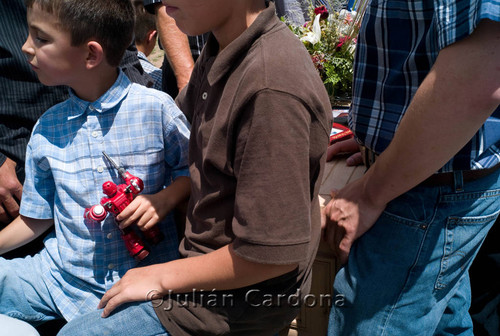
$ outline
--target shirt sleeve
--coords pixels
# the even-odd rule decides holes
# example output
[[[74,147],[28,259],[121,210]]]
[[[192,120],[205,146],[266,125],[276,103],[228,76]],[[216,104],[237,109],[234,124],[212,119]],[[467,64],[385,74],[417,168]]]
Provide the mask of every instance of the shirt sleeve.
[[[190,128],[185,116],[173,102],[165,106],[164,111],[167,122],[164,125],[163,133],[165,146],[165,161],[171,170],[172,179],[175,179],[180,176],[189,176],[188,157],[189,146]]]
[[[33,153],[31,140],[27,147],[26,156],[26,176],[23,188],[23,193],[20,208],[20,214],[27,217],[39,219],[53,219],[55,189],[55,185],[50,168],[46,159],[41,159],[39,160],[33,157]]]
[[[238,129],[234,169],[237,182],[234,211],[232,226],[235,237],[233,245],[236,253],[243,258],[251,261],[272,264],[289,264],[303,261],[307,254],[308,244],[311,238],[311,202],[312,196],[309,164],[311,115],[303,104],[291,95],[270,90],[265,90],[258,93],[252,101],[246,104],[245,110],[241,114],[241,124]]]
[[[500,8],[497,1],[493,0],[471,0],[467,1],[441,0],[434,0],[434,4],[435,10],[439,49],[442,49],[452,44],[457,42],[470,35],[475,30],[481,19],[490,19],[496,21],[500,21]]]

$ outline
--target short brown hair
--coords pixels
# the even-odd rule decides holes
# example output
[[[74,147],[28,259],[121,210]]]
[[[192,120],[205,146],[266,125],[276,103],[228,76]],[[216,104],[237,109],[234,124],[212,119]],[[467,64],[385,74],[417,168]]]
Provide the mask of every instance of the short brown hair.
[[[132,3],[135,9],[135,14],[136,18],[134,34],[135,34],[135,41],[141,43],[145,41],[149,32],[156,29],[156,16],[146,11],[146,10],[143,4],[143,0],[132,0]]]
[[[36,4],[43,10],[56,16],[59,20],[63,29],[67,30],[70,34],[72,46],[77,46],[92,40],[96,40],[103,48],[107,62],[113,66],[118,66],[126,49],[132,42],[135,19],[134,10],[129,0],[25,0],[27,8],[31,8]]]

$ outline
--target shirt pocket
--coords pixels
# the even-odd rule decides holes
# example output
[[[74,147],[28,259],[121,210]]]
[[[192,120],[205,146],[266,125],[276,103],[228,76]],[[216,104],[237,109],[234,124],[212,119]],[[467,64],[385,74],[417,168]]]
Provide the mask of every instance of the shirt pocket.
[[[168,182],[169,176],[169,172],[166,171],[166,166],[164,158],[164,150],[162,147],[150,148],[144,151],[134,152],[135,153],[122,154],[121,160],[125,169],[131,174],[143,180],[144,186],[143,194],[149,194],[159,192]]]

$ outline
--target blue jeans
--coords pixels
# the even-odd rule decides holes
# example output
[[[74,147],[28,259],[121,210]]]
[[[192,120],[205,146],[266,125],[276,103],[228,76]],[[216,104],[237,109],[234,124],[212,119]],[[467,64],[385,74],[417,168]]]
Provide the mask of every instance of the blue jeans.
[[[419,186],[389,203],[386,209],[374,226],[353,245],[348,262],[337,274],[334,284],[335,305],[331,308],[328,335],[335,335],[472,335],[472,322],[468,312],[470,304],[470,288],[468,270],[482,243],[500,211],[500,169],[492,174],[472,182],[462,183],[459,175],[454,185],[435,187]]]
[[[168,336],[170,335],[161,324],[158,319],[151,302],[135,302],[122,305],[107,318],[101,318],[102,310],[98,310],[75,318],[68,322],[60,331],[57,336],[95,336],[114,335],[119,336],[123,335],[132,336]]]
[[[30,268],[43,269],[44,265],[39,263],[39,254],[32,258],[6,260],[0,257],[0,314],[28,322],[35,326],[60,317],[60,313],[43,281],[38,281],[39,273],[30,271]],[[169,336],[158,319],[150,301],[128,304],[124,305],[106,319],[100,318],[102,311],[96,309],[88,313],[75,318],[68,322],[58,335],[83,335],[87,336],[98,335],[139,335],[143,336],[154,335]]]
[[[35,326],[40,324],[60,317],[59,311],[48,289],[46,284],[40,277],[40,272],[44,270],[46,266],[40,260],[40,255],[35,255],[34,257],[30,257],[7,260],[0,257],[0,313],[17,319],[25,321]]]

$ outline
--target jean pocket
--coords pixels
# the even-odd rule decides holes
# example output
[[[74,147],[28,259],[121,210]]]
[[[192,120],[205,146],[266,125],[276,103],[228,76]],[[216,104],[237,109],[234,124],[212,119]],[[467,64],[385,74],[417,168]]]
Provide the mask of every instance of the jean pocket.
[[[487,233],[499,215],[500,211],[485,216],[463,217],[448,217],[444,233],[444,243],[443,254],[440,265],[440,270],[435,285],[435,290],[441,290],[455,285],[461,277],[469,268],[483,241]]]

